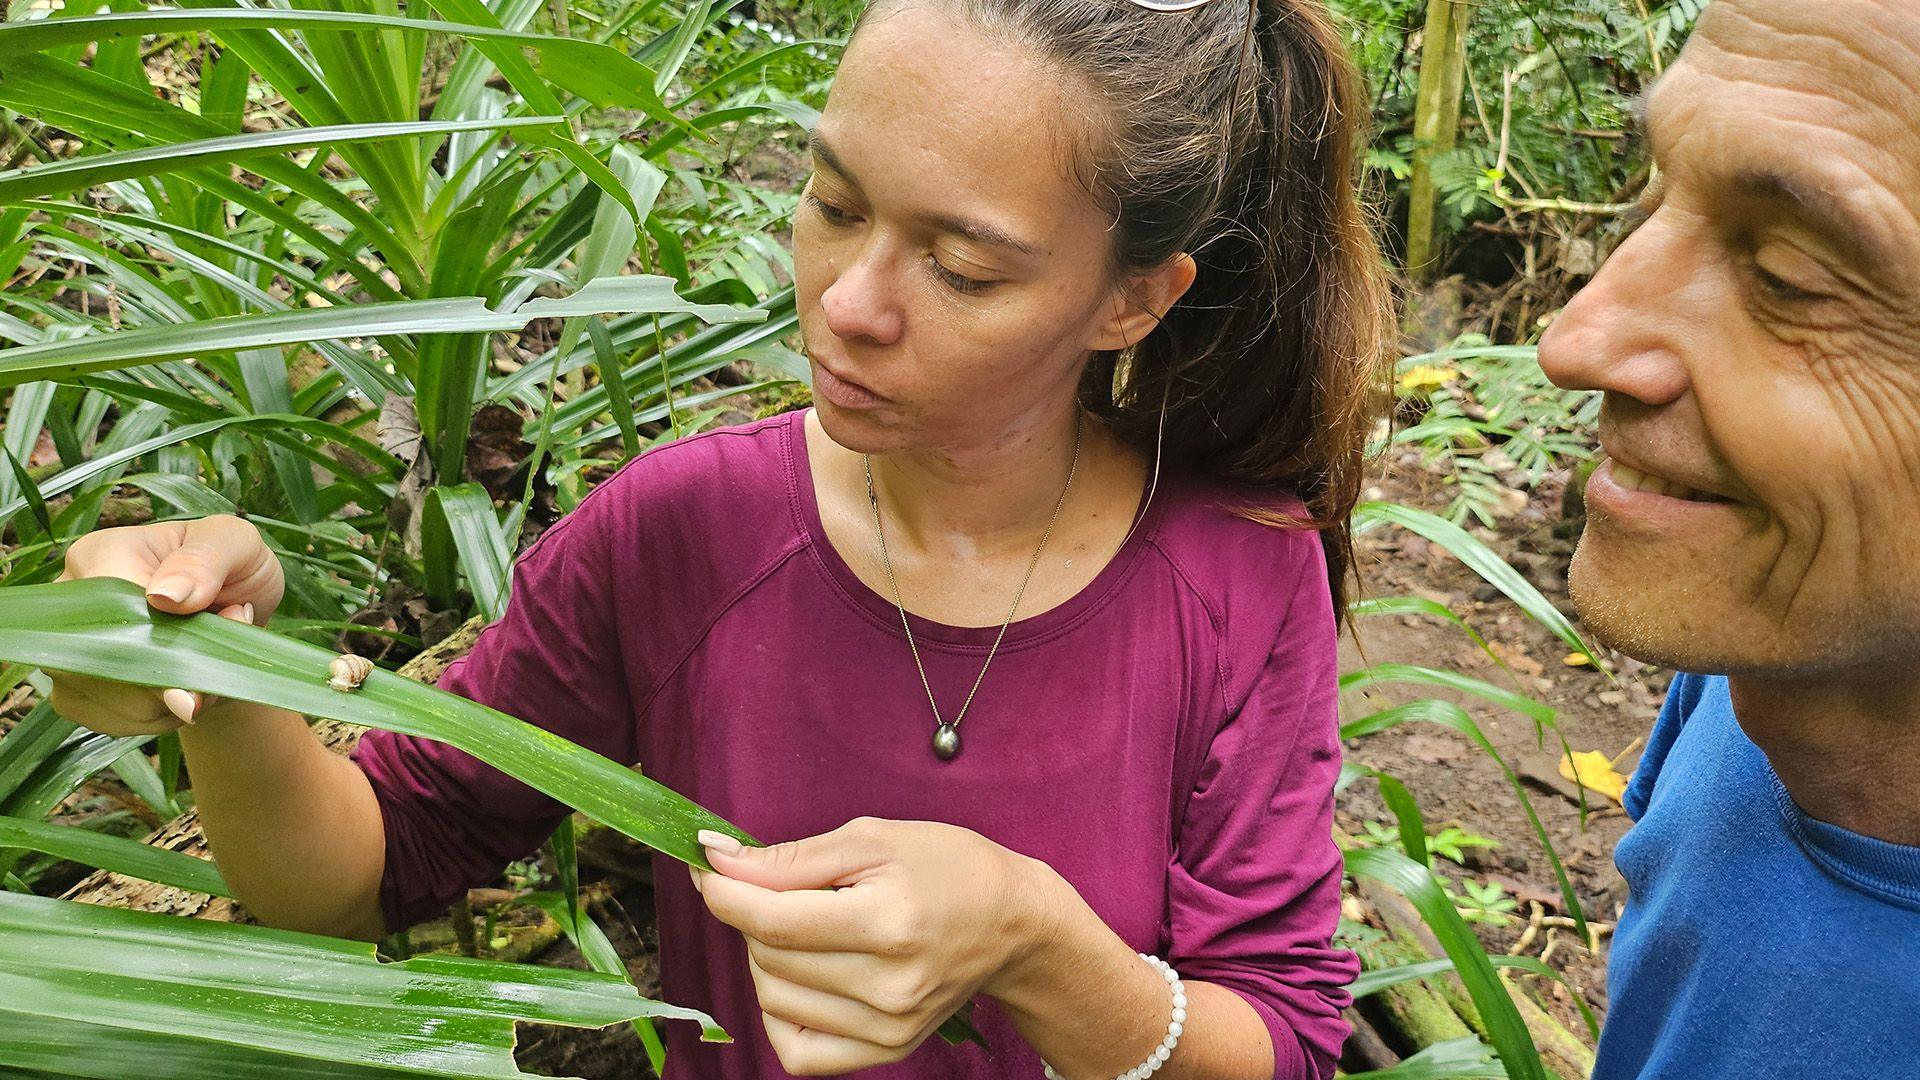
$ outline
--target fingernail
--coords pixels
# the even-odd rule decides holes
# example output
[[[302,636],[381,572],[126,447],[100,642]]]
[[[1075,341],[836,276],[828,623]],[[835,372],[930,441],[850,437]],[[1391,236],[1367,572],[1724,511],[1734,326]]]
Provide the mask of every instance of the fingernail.
[[[737,839],[722,833],[710,830],[699,830],[697,837],[702,846],[711,851],[730,856],[737,855],[743,850],[743,846]]]
[[[252,625],[255,620],[255,612],[254,605],[250,602],[243,604],[242,621]]]
[[[194,702],[192,693],[182,689],[171,688],[163,691],[162,700],[168,709],[185,724],[194,724]]]
[[[189,579],[179,576],[170,576],[164,579],[151,583],[147,590],[147,595],[164,597],[176,603],[183,602],[192,591],[192,583]]]
[[[697,866],[689,866],[692,883],[697,893],[704,894],[703,880],[705,872]]]

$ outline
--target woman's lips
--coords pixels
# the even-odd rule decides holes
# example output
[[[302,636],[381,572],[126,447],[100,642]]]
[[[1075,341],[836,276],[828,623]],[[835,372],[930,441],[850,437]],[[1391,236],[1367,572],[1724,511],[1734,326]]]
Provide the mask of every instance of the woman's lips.
[[[813,364],[815,371],[815,391],[838,407],[849,409],[865,409],[884,403],[886,399],[861,384],[840,377],[822,362],[815,360]]]

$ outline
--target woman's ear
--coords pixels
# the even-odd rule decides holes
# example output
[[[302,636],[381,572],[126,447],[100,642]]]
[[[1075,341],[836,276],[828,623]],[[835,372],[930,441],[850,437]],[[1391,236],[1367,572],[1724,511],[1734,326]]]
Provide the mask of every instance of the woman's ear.
[[[1146,274],[1129,276],[1116,287],[1116,302],[1108,315],[1097,322],[1093,336],[1086,346],[1090,351],[1113,351],[1123,349],[1144,339],[1192,285],[1197,275],[1197,265],[1188,253],[1182,252],[1165,261],[1159,268]]]

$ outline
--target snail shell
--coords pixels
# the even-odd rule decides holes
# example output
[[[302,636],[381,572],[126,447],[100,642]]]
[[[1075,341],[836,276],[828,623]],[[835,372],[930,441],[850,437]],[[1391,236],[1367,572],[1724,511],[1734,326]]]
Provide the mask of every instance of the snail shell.
[[[373,671],[374,665],[371,660],[354,654],[343,654],[330,662],[328,685],[333,691],[350,692],[356,690]]]

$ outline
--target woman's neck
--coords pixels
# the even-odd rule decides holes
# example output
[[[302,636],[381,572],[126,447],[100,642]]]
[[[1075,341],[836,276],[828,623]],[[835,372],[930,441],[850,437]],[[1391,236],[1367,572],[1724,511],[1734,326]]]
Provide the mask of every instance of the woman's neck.
[[[1077,403],[1067,411],[1041,417],[990,440],[961,446],[871,456],[875,489],[888,534],[927,553],[962,558],[991,557],[1015,548],[1030,548],[1053,517],[1072,470],[1074,489],[1092,487],[1111,451],[1097,423],[1081,417]],[[1076,464],[1076,419],[1079,444]]]

